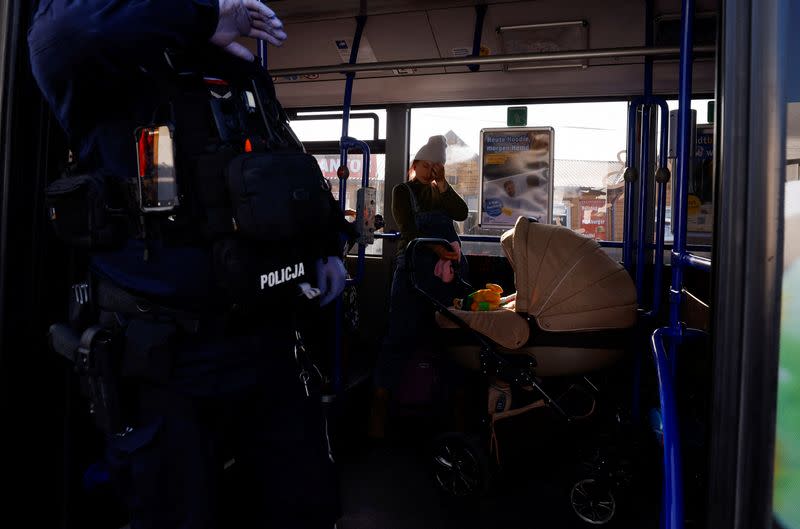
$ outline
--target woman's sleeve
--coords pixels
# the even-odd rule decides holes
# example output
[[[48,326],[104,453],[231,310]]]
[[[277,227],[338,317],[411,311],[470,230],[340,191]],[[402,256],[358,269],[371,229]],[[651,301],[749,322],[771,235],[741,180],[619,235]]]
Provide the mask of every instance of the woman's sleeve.
[[[419,234],[413,214],[409,193],[411,192],[407,185],[397,185],[392,192],[392,214],[401,234],[401,239],[408,241],[418,238]]]
[[[444,193],[440,193],[440,198],[442,207],[446,214],[456,221],[463,221],[467,219],[469,212],[467,205],[463,199],[450,184]]]

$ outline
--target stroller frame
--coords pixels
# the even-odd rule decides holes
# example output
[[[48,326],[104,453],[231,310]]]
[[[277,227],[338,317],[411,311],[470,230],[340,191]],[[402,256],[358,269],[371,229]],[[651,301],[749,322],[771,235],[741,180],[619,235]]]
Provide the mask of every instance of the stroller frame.
[[[451,246],[447,240],[436,238],[418,238],[409,242],[405,252],[411,284],[414,291],[421,296],[439,313],[463,330],[467,331],[480,345],[480,372],[485,378],[494,377],[528,393],[536,392],[545,406],[553,410],[569,425],[582,416],[571,416],[544,388],[536,374],[537,363],[535,358],[525,355],[524,365],[515,364],[497,352],[499,344],[470,327],[467,322],[455,314],[446,306],[419,286],[415,264],[415,257],[420,245],[438,245],[450,250]],[[600,457],[591,474],[594,478],[578,480],[572,487],[569,500],[575,515],[584,523],[593,526],[603,525],[611,521],[616,512],[616,501],[612,491],[619,488],[620,483],[630,479],[617,467],[616,462],[606,457]],[[437,464],[459,471],[463,468],[470,470],[487,468],[488,458],[481,463],[473,454],[466,463],[463,457],[453,457],[453,461],[434,459]],[[586,516],[577,504],[582,494],[595,507],[599,504],[611,505],[605,513],[598,517]],[[488,482],[478,486],[474,490],[461,495],[447,489],[437,476],[438,486],[451,496],[468,497],[488,490]],[[463,439],[462,446],[469,450],[480,450],[482,443],[473,439]],[[593,398],[601,392],[585,374],[582,379],[588,386]],[[466,289],[474,290],[473,286],[465,280],[456,268],[455,280]],[[490,413],[486,412],[481,422],[488,434],[492,425]],[[446,434],[441,437],[447,442],[454,440],[455,434]],[[482,449],[487,452],[485,444]],[[449,455],[451,450],[445,448]],[[468,483],[462,475],[461,479]]]
[[[420,287],[416,280],[415,257],[418,245],[435,244],[451,249],[450,243],[444,239],[432,238],[418,238],[409,242],[405,252],[406,259],[409,264],[409,271],[411,284],[417,294],[422,296],[441,314],[455,324],[461,329],[469,332],[481,345],[480,355],[481,373],[485,376],[495,376],[514,385],[519,388],[529,387],[540,393],[546,404],[555,410],[569,422],[573,419],[542,387],[535,375],[536,360],[528,355],[526,365],[522,367],[516,366],[497,352],[498,344],[470,327],[464,320],[456,315],[447,307]],[[455,277],[458,282],[468,290],[475,290],[457,271]],[[598,390],[585,375],[584,379],[594,391]]]

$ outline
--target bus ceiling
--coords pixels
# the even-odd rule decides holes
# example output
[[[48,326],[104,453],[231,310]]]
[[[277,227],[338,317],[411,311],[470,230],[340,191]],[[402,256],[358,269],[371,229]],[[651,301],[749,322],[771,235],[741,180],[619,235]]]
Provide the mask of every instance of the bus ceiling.
[[[379,63],[397,67],[358,72],[352,98],[353,105],[380,105],[394,103],[621,97],[641,94],[644,58],[642,54],[557,59],[549,61],[483,64],[478,71],[470,71],[469,65],[403,66],[428,61],[467,59],[476,48],[483,59],[525,53],[564,51],[584,52],[642,48],[645,43],[645,0],[618,0],[570,2],[555,0],[488,2],[450,0],[418,1],[373,0],[321,3],[304,0],[273,1],[273,5],[286,23],[289,38],[283,47],[269,49],[268,65],[274,76],[280,100],[289,108],[340,106],[346,76],[318,69],[347,63],[356,29],[356,16],[366,12],[367,20],[358,54],[358,66]],[[653,5],[654,47],[677,48],[680,1],[654,0]],[[708,50],[715,45],[718,1],[704,0],[696,3],[696,45]],[[654,93],[678,93],[677,55],[654,55]],[[712,93],[715,85],[714,53],[696,53],[693,84],[696,93]],[[476,5],[487,6],[482,22]]]

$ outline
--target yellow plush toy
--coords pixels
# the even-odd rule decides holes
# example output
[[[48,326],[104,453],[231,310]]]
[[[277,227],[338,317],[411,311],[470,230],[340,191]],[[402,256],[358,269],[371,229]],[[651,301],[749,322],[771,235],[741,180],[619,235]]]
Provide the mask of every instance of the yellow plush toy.
[[[498,310],[502,302],[501,294],[503,293],[503,288],[496,284],[487,283],[485,289],[481,289],[468,295],[467,297],[454,299],[454,307],[459,310],[480,311],[487,311]]]

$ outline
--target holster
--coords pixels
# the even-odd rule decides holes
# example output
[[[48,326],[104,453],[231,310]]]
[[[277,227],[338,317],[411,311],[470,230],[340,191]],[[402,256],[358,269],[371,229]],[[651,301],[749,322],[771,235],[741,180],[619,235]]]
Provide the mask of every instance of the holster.
[[[68,323],[53,324],[49,329],[48,340],[52,349],[70,361],[79,377],[82,392],[89,401],[91,412],[99,429],[107,435],[122,434],[133,422],[134,417],[129,413],[129,403],[135,396],[134,380],[145,380],[161,384],[168,380],[172,367],[174,341],[179,332],[197,332],[198,319],[185,312],[156,305],[102,280],[73,285]]]
[[[49,339],[51,347],[61,355],[73,362],[76,371],[80,378],[82,392],[90,400],[90,410],[99,429],[107,435],[117,435],[125,432],[127,425],[124,419],[120,374],[121,348],[119,334],[113,330],[98,324],[90,327],[80,334],[65,324],[53,324],[49,330]]]

